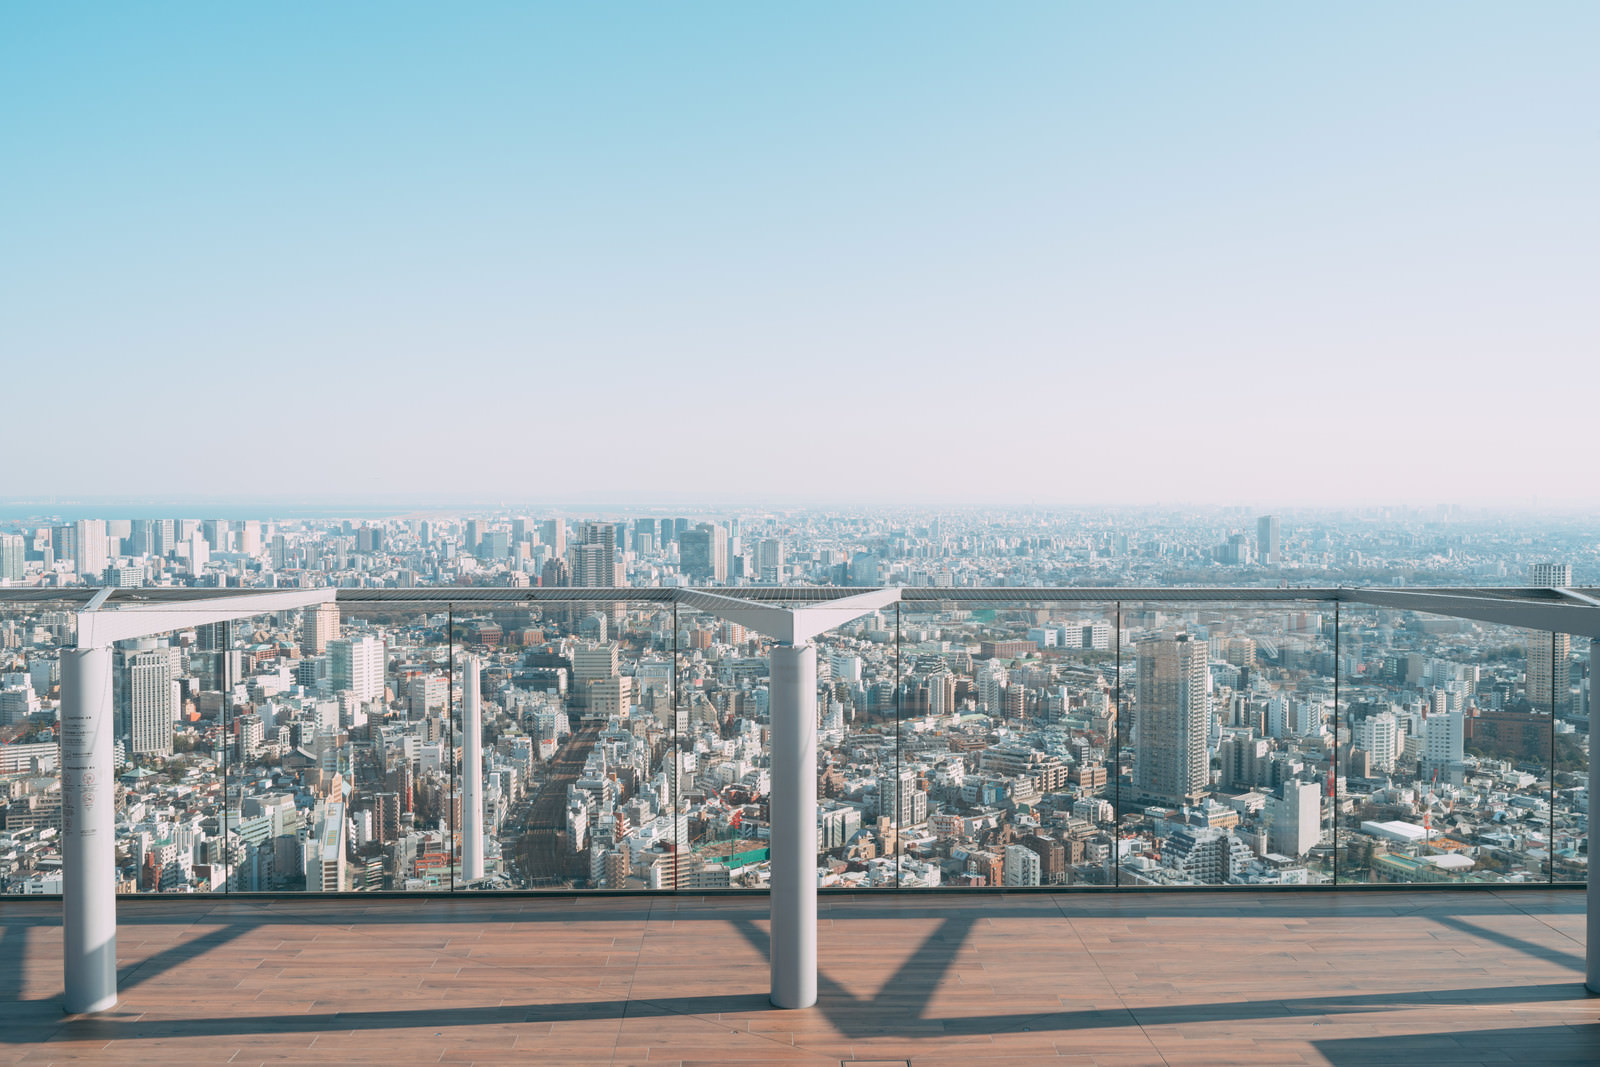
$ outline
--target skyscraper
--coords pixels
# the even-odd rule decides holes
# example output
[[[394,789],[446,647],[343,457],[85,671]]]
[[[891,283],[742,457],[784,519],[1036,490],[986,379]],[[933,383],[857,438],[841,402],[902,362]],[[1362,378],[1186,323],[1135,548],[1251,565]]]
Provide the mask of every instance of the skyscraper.
[[[129,754],[163,756],[172,755],[178,670],[176,649],[154,646],[154,641],[148,641],[149,647],[125,651],[120,654],[120,669],[117,676],[117,735],[124,743]]]
[[[1434,712],[1425,718],[1422,775],[1424,779],[1437,780],[1451,784],[1459,784],[1463,781],[1464,763],[1464,718],[1461,712]]]
[[[150,555],[154,550],[154,540],[153,521],[146,519],[137,519],[130,522],[130,529],[126,544],[125,553],[132,556]]]
[[[1393,712],[1385,711],[1357,720],[1352,727],[1353,743],[1355,747],[1369,754],[1372,768],[1382,773],[1393,773],[1401,747],[1401,743],[1397,719]]]
[[[18,581],[25,576],[26,546],[24,538],[18,534],[0,534],[0,581]]]
[[[1207,643],[1183,633],[1145,641],[1137,645],[1136,783],[1141,795],[1175,805],[1195,803],[1209,786],[1209,757],[1206,746],[1209,713]]]
[[[165,557],[169,556],[174,550],[176,543],[175,521],[170,519],[152,520],[151,529],[151,544],[148,554]]]
[[[776,538],[766,538],[757,543],[757,574],[760,581],[776,584],[782,580],[785,563],[785,549],[782,541]]]
[[[81,520],[76,523],[73,556],[76,571],[81,578],[89,580],[97,578],[103,573],[109,562],[105,520]]]
[[[1282,562],[1279,521],[1276,516],[1269,515],[1258,518],[1258,558],[1263,565],[1276,565]]]
[[[385,687],[385,655],[383,642],[375,636],[368,635],[363,637],[339,638],[328,642],[331,680],[334,690],[349,690],[359,703],[383,698]]]
[[[1528,701],[1539,711],[1561,714],[1570,711],[1570,663],[1571,641],[1570,634],[1530,630],[1526,668],[1526,689]],[[1570,587],[1572,580],[1571,565],[1562,563],[1537,563],[1530,567],[1530,584],[1539,587]]]
[[[235,634],[235,624],[232,620],[214,623],[204,624],[198,627],[196,633],[197,639],[196,643],[198,651],[220,651],[232,648]]]
[[[680,534],[680,569],[691,580],[725,582],[727,577],[727,532],[714,524],[702,523]]]
[[[482,761],[479,662],[476,656],[465,656],[462,663],[462,719],[463,741],[462,764],[462,804],[464,820],[462,824],[462,877],[469,882],[481,879],[484,874],[483,811],[483,770]]]
[[[329,642],[338,636],[340,617],[339,609],[336,603],[329,602],[308,607],[303,614],[300,647],[303,656],[323,655],[328,649]]]
[[[576,587],[603,588],[620,584],[616,572],[616,528],[614,524],[601,522],[586,522],[578,525],[576,531],[578,542],[572,546],[569,555],[572,585]]]
[[[540,534],[542,542],[550,547],[552,554],[557,558],[564,558],[566,553],[566,529],[564,519],[558,517],[543,521],[540,525]]]

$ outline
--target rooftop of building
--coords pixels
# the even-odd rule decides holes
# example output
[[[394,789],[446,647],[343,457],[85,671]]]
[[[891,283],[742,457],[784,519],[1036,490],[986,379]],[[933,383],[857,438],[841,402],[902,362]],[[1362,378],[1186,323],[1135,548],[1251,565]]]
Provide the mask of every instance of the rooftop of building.
[[[0,1061],[22,1063],[446,1063],[679,1064],[1000,1063],[1155,1064],[1593,1063],[1600,1060],[1600,1002],[1583,990],[1584,896],[1575,889],[1015,894],[878,893],[825,895],[820,901],[820,1000],[815,1008],[782,1012],[768,1004],[766,896],[513,896],[398,899],[123,898],[120,902],[121,1003],[94,1018],[62,1016],[60,903],[11,899],[0,902]]]

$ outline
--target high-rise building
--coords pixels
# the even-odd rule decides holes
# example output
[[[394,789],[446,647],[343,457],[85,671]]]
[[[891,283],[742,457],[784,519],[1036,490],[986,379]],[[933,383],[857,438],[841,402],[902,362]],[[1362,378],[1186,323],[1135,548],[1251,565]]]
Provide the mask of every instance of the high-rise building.
[[[564,558],[566,554],[566,530],[564,518],[556,517],[540,523],[540,532],[541,540],[544,544],[549,546],[555,558]]]
[[[305,868],[307,892],[338,892],[350,888],[346,860],[347,822],[344,802],[331,800],[326,805],[321,819],[317,822],[314,835],[307,848]]]
[[[1257,528],[1257,549],[1260,562],[1264,565],[1276,565],[1282,563],[1282,557],[1279,520],[1276,516],[1269,515],[1258,518]]]
[[[99,577],[105,570],[109,562],[105,520],[80,520],[75,525],[74,549],[72,557],[75,563],[75,568],[80,578],[91,580]]]
[[[483,807],[483,772],[481,738],[481,710],[479,662],[476,656],[465,656],[462,663],[462,731],[463,735],[461,804],[463,818],[456,823],[462,832],[461,876],[468,881],[480,880],[484,874]]]
[[[24,538],[18,534],[0,534],[0,581],[17,581],[22,579],[25,573],[26,545]]]
[[[785,549],[782,541],[776,538],[766,538],[757,543],[756,556],[757,574],[761,582],[778,583],[782,581],[785,562]]]
[[[475,548],[476,555],[483,560],[495,560],[507,558],[511,555],[511,536],[508,530],[491,529],[483,532]]]
[[[1571,639],[1569,634],[1535,630],[1530,631],[1526,667],[1526,691],[1528,700],[1536,710],[1560,715],[1571,711],[1570,682]],[[1540,563],[1530,566],[1530,585],[1547,588],[1567,588],[1572,584],[1571,566],[1567,564]]]
[[[685,575],[693,580],[723,583],[727,578],[727,530],[713,524],[702,523],[689,530],[685,530],[679,535],[680,551],[680,568]]]
[[[1397,718],[1391,711],[1385,711],[1357,720],[1352,729],[1354,747],[1369,754],[1372,769],[1384,773],[1393,773],[1400,751],[1400,736]]]
[[[151,541],[150,554],[164,557],[168,556],[174,551],[177,542],[175,521],[170,519],[151,520]]]
[[[231,620],[200,625],[196,631],[196,644],[199,651],[221,651],[233,648],[235,623]]]
[[[1195,803],[1208,788],[1210,767],[1206,743],[1209,715],[1208,644],[1183,633],[1140,642],[1137,647],[1136,782],[1141,795],[1175,805]]]
[[[330,602],[308,607],[303,614],[300,647],[301,655],[309,657],[323,654],[328,650],[329,642],[338,636],[340,617],[339,609],[336,603]]]
[[[1464,715],[1460,712],[1435,712],[1426,717],[1423,733],[1423,778],[1430,780],[1436,779],[1453,784],[1461,784],[1464,770]]]
[[[618,585],[616,545],[616,526],[610,523],[586,522],[578,525],[576,532],[578,539],[568,553],[572,576],[571,582],[574,587],[603,588]]]
[[[383,698],[385,689],[385,652],[383,642],[375,636],[367,635],[362,637],[339,638],[328,642],[331,684],[336,691],[348,690],[359,703]]]
[[[571,569],[567,561],[561,558],[552,558],[546,560],[540,572],[539,583],[541,587],[567,587],[571,585]]]
[[[620,659],[618,646],[611,643],[603,643],[593,646],[575,649],[572,655],[574,688],[581,689],[593,681],[620,676]]]
[[[1298,780],[1290,780],[1283,783],[1277,793],[1268,799],[1269,851],[1292,858],[1302,857],[1321,841],[1321,792],[1317,783]]]
[[[883,815],[891,819],[896,826],[903,828],[914,826],[927,821],[927,795],[919,786],[917,773],[908,767],[900,770],[893,780],[895,784],[894,809],[882,811]]]
[[[117,678],[117,736],[124,741],[128,754],[163,756],[172,755],[177,703],[178,649],[154,646],[153,641],[139,643],[151,646],[123,652]]]
[[[154,540],[153,521],[146,519],[130,520],[129,527],[129,533],[125,543],[124,554],[135,556],[147,555],[152,553]]]

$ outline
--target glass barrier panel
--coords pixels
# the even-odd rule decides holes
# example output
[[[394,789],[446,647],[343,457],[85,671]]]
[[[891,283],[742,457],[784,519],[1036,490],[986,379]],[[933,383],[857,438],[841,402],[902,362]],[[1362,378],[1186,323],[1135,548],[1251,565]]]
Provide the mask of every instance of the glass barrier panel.
[[[224,785],[220,747],[220,706],[208,730],[197,722],[197,690],[190,663],[199,632],[197,626],[181,626],[175,630],[118,642],[112,649],[114,769],[119,779],[115,828],[119,891],[127,893],[225,892],[228,882],[226,861],[222,860]],[[193,605],[174,604],[171,611],[180,619]]]
[[[348,869],[341,880],[347,889],[411,891],[449,890],[456,883],[456,843],[462,823],[461,800],[455,777],[460,755],[452,730],[451,697],[460,684],[451,662],[450,606],[437,602],[392,602],[380,604],[346,603],[337,605],[337,636],[317,652],[326,623],[313,608],[302,614],[302,673],[315,683],[318,715],[311,753],[321,762],[320,772],[308,768],[300,773],[320,784],[328,803],[308,813],[307,824],[324,850],[335,832],[333,805],[343,802]],[[317,891],[319,873],[328,888],[335,882],[324,861],[307,861],[306,889]],[[343,727],[343,745],[323,731],[330,726]]]
[[[926,783],[906,765],[901,718],[903,692],[897,687],[905,666],[897,636],[897,611],[891,607],[846,623],[813,638],[817,657],[818,885],[830,888],[868,889],[909,887],[929,884],[924,869],[908,859],[905,845],[927,825]]]
[[[1000,599],[992,600],[911,601],[901,603],[900,769],[895,780],[900,843],[899,880],[902,887],[1111,885],[1116,808],[1109,789],[1115,763],[1116,605]]]
[[[705,889],[766,889],[770,876],[770,638],[709,613],[678,607],[676,614],[677,672],[671,772],[675,820],[670,836],[644,853],[650,888]]]
[[[327,603],[197,627],[187,665],[194,706],[186,709],[199,749],[209,752],[220,771],[226,796],[226,840],[211,861],[226,865],[228,889],[250,892],[334,892],[448,890],[451,827],[458,816],[450,775],[454,757],[448,738],[448,606],[438,602]]]
[[[462,781],[463,816],[477,820],[483,843],[483,870],[462,870],[457,885],[462,889],[624,889],[648,887],[649,860],[641,855],[652,843],[671,839],[672,808],[669,781],[673,634],[670,604],[575,600],[509,605],[454,604],[458,685],[464,685],[464,657],[473,656],[479,667],[480,762],[477,784]],[[456,694],[454,731],[463,754],[466,725],[460,693]]]
[[[1574,636],[1569,638],[1564,679],[1559,658],[1555,665],[1556,689],[1553,748],[1554,786],[1552,802],[1552,879],[1557,883],[1585,884],[1588,877],[1587,829],[1590,810],[1588,797],[1592,668],[1590,639]],[[1559,654],[1562,635],[1555,635],[1551,643]]]
[[[1332,602],[1279,603],[1121,603],[1120,654],[1123,700],[1118,725],[1118,884],[1123,886],[1323,884],[1332,881],[1334,862],[1332,812],[1335,801],[1335,682]]]
[[[678,888],[767,888],[770,878],[770,814],[773,761],[786,756],[771,749],[771,638],[711,614],[680,608],[677,613],[678,675],[675,735],[677,800],[683,838],[675,866]],[[897,883],[897,792],[881,788],[897,781],[896,654],[894,612],[890,609],[857,618],[815,637],[817,740],[817,874],[819,886],[830,888],[893,888]]]
[[[1552,874],[1551,768],[1554,698],[1569,689],[1564,679],[1552,685],[1558,672],[1570,673],[1570,641],[1564,636],[1421,613],[1346,603],[1341,606],[1340,651],[1344,788],[1337,809],[1340,883],[1452,883],[1547,882]]]
[[[59,737],[61,652],[75,645],[77,602],[21,598],[30,595],[18,591],[16,600],[8,600],[0,589],[0,894],[45,894],[61,892],[62,793]],[[19,581],[26,572],[23,559],[16,559]]]

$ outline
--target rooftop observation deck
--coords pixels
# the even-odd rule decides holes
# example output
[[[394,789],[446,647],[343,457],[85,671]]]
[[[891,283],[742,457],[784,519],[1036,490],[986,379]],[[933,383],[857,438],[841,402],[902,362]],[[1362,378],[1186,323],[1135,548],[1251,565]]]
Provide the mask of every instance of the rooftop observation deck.
[[[1592,954],[1600,887],[1583,888],[1597,836],[1588,801],[1598,788],[1583,648],[1600,637],[1600,595],[1567,589],[1253,590],[620,590],[88,591],[12,604],[28,664],[61,662],[59,693],[36,716],[61,723],[62,745],[15,769],[12,888],[0,895],[0,1062],[947,1063],[1600,1063],[1600,961]],[[113,642],[153,633],[183,634],[155,656],[217,698],[189,720],[187,760],[128,750],[115,812],[95,781],[112,782]],[[287,667],[314,600],[334,602],[351,659],[338,679]],[[559,686],[524,699],[556,663],[591,671],[593,652],[607,660],[576,703]],[[483,703],[492,697],[496,733],[522,727],[530,743],[483,752]],[[388,650],[359,688],[352,641]],[[1183,764],[1193,789],[1162,803],[1166,765]],[[279,739],[249,730],[275,700]],[[65,885],[64,902],[26,897]]]
[[[415,1063],[710,1064],[969,1063],[1173,1064],[1600,1063],[1600,1008],[1583,987],[1584,895],[1581,890],[1369,890],[1302,892],[824,894],[820,902],[820,998],[812,1009],[781,1011],[768,1002],[768,904],[764,896],[644,896],[315,899],[138,898],[120,902],[121,1003],[101,1016],[62,1016],[60,904],[10,899],[0,905],[0,1063]]]

